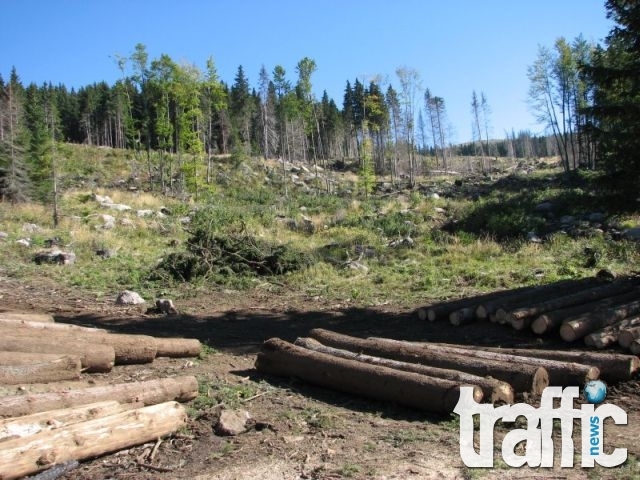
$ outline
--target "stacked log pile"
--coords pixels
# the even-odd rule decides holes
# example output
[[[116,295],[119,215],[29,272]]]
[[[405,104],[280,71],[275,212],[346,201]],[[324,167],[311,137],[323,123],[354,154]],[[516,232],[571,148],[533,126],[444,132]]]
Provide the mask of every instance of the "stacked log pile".
[[[514,403],[515,394],[540,395],[546,386],[583,386],[587,381],[601,378],[610,382],[630,380],[640,369],[640,360],[635,355],[514,349],[508,350],[446,344],[405,342],[383,338],[357,338],[322,329],[313,329],[307,338],[299,338],[292,344],[277,338],[266,340],[256,360],[256,370],[273,375],[298,378],[313,384],[343,392],[395,403],[436,413],[451,413],[459,398],[459,388],[464,385],[473,386],[476,401],[488,401],[492,403]]]
[[[0,385],[50,384],[45,393],[0,396],[0,479],[18,478],[73,461],[79,461],[151,441],[174,432],[184,425],[187,417],[185,408],[179,403],[191,400],[198,395],[198,381],[193,375],[134,382],[113,384],[68,390],[56,383],[62,380],[75,380],[91,372],[110,372],[115,365],[150,363],[158,356],[187,357],[198,356],[201,347],[199,340],[109,333],[105,330],[57,323],[49,315],[6,312],[0,312]]]
[[[417,314],[421,320],[434,322],[448,319],[452,325],[458,326],[487,319],[491,322],[510,325],[517,330],[529,329],[537,335],[557,333],[565,342],[582,341],[594,350],[617,346],[636,355],[640,354],[640,278],[633,276],[622,277],[614,280],[597,276],[582,279],[557,282],[546,285],[497,292],[441,303],[418,309]]]

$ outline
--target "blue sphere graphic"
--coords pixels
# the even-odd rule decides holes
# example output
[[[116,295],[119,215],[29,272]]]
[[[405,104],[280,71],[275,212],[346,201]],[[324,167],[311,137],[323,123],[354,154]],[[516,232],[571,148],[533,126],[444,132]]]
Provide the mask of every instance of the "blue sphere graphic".
[[[584,396],[589,403],[595,404],[603,402],[606,396],[607,390],[605,383],[599,380],[593,380],[585,384],[584,391]]]

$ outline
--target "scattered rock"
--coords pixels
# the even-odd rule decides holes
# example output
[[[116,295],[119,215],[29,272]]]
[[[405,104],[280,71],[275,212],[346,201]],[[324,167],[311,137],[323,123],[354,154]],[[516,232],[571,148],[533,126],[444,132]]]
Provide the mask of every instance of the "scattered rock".
[[[186,224],[190,223],[191,219],[191,218],[187,216],[185,217],[181,217],[179,220],[180,223],[182,224]]]
[[[55,246],[60,246],[63,242],[61,238],[57,236],[55,237],[44,240],[44,246],[47,248],[51,248]]]
[[[551,202],[544,202],[537,205],[536,204],[535,210],[536,212],[543,213],[551,212],[553,210],[554,206]]]
[[[48,264],[69,265],[74,264],[76,259],[76,255],[72,252],[64,252],[60,250],[55,249],[50,251],[42,251],[35,254],[34,258],[34,262],[39,265],[42,264]]]
[[[126,211],[131,210],[131,207],[127,205],[123,204],[106,203],[102,203],[100,204],[103,208],[107,208],[118,211]]]
[[[16,243],[25,247],[27,247],[31,246],[31,239],[29,238],[22,238],[18,240],[17,239]]]
[[[154,212],[153,210],[149,209],[140,209],[142,210],[137,210],[136,215],[141,218],[153,216]]]
[[[123,218],[121,219],[120,220],[120,224],[124,226],[131,227],[135,227],[135,225],[134,221],[128,218]]]
[[[542,243],[542,239],[541,238],[537,236],[535,232],[528,232],[527,236],[527,240],[532,243]]]
[[[171,216],[172,214],[171,210],[164,206],[160,208],[159,212],[167,216]]]
[[[446,213],[446,210],[443,208],[439,207],[435,207],[434,210],[437,213],[442,214]]]
[[[146,303],[144,299],[137,293],[129,290],[126,290],[119,293],[116,299],[115,303],[118,305],[136,305]]]
[[[0,240],[6,240],[8,238],[8,234],[5,232],[4,231],[0,231]]]
[[[431,194],[431,198],[435,200],[440,199],[440,195],[439,194],[434,192],[434,193]]]
[[[594,223],[603,223],[606,219],[606,215],[600,212],[595,212],[590,214],[589,213],[588,220],[589,222]]]
[[[573,216],[569,215],[565,215],[560,218],[560,223],[564,226],[570,226],[574,224],[576,220],[577,219]]]
[[[357,261],[351,261],[353,260],[346,262],[346,268],[354,270],[358,270],[364,273],[368,273],[368,269],[369,270],[367,266]]]
[[[215,427],[215,434],[223,436],[235,436],[245,432],[247,429],[247,423],[253,417],[245,410],[222,410],[218,422]]]
[[[28,233],[36,233],[41,231],[42,229],[37,225],[33,223],[24,223],[22,227],[22,231]]]
[[[102,228],[107,229],[113,229],[115,226],[116,219],[112,216],[107,214],[101,214],[100,217],[103,223]]]
[[[97,202],[101,204],[113,204],[113,203],[112,199],[108,196],[104,196],[94,193],[92,195],[92,199]]]
[[[157,299],[155,303],[157,309],[158,309],[159,313],[163,313],[169,315],[177,315],[178,313],[172,300],[170,299]]]

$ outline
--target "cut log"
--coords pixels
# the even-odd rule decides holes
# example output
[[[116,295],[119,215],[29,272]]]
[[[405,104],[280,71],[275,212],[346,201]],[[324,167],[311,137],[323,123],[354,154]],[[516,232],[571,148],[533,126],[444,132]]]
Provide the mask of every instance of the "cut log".
[[[61,343],[65,342],[90,343],[110,346],[114,348],[115,356],[115,364],[119,365],[126,364],[138,364],[151,363],[155,358],[157,351],[156,338],[145,335],[123,334],[112,333],[64,331],[56,331],[52,330],[47,332],[46,337],[52,342]],[[11,336],[33,337],[33,330],[25,327],[12,327],[4,330]]]
[[[639,300],[603,310],[598,312],[594,312],[571,318],[563,323],[560,329],[560,334],[563,340],[570,342],[580,339],[592,332],[613,324],[627,317],[634,316],[640,314],[640,300]]]
[[[72,459],[79,460],[90,458],[147,442],[156,440],[160,437],[173,433],[186,423],[187,416],[185,408],[176,402],[168,402],[142,408],[84,422],[27,437],[14,439],[3,442],[0,451],[0,479],[15,479]]]
[[[450,323],[455,326],[466,325],[464,324],[472,323],[476,318],[475,312],[475,308],[471,307],[467,307],[456,311],[451,313],[449,316]]]
[[[465,356],[478,360],[487,360],[507,363],[520,366],[524,364],[543,368],[548,372],[549,384],[553,386],[563,386],[582,385],[587,381],[599,378],[600,372],[597,367],[574,362],[558,361],[546,358],[541,358],[526,356],[518,356],[505,353],[485,350],[481,348],[466,348],[458,347],[448,344],[446,347],[425,343],[421,346],[426,350],[438,353]],[[372,338],[373,340],[386,344],[392,349],[394,345],[400,347],[413,345],[407,342],[388,339]]]
[[[453,381],[459,384],[476,385],[482,389],[484,399],[495,403],[499,402],[510,404],[514,403],[514,392],[512,387],[507,383],[491,378],[477,376],[454,370],[438,368],[420,364],[404,362],[361,354],[326,346],[311,338],[297,338],[294,344],[311,350],[331,355],[374,365],[378,365],[395,369]]]
[[[566,308],[576,305],[588,303],[609,297],[622,294],[628,292],[636,287],[635,282],[626,281],[617,281],[609,284],[588,288],[572,294],[563,295],[550,299],[545,299],[538,303],[530,304],[527,306],[513,309],[509,311],[504,308],[499,308],[496,313],[499,318],[504,316],[506,323],[510,323],[516,330],[521,330],[527,327],[531,324],[533,318],[550,311]]]
[[[622,328],[618,335],[618,342],[620,346],[628,350],[634,340],[640,338],[640,326],[632,326],[630,327]],[[635,317],[639,321],[640,321],[640,317]]]
[[[129,406],[134,404],[121,404],[115,401],[104,401],[76,407],[43,412],[14,418],[4,419],[0,419],[0,441],[5,441],[12,438],[29,436],[46,430],[50,430],[92,419],[122,412],[130,409]]]
[[[589,334],[584,337],[584,341],[585,345],[599,349],[603,349],[613,346],[618,343],[619,333],[625,328],[640,325],[640,317],[635,316],[627,318]]]
[[[64,339],[59,339],[52,343],[50,336],[32,330],[32,336],[18,335],[13,335],[5,331],[0,337],[0,351],[11,352],[18,352],[77,355],[80,359],[82,369],[88,372],[110,372],[115,362],[115,352],[113,346],[90,343],[80,342],[76,340],[69,341]]]
[[[428,320],[431,322],[442,319],[449,318],[452,313],[465,308],[471,308],[475,309],[482,302],[498,298],[501,296],[508,295],[510,292],[532,288],[530,287],[521,287],[520,289],[500,291],[477,295],[439,303],[418,309],[418,315],[421,321]]]
[[[476,315],[480,318],[488,318],[490,314],[495,313],[501,308],[506,309],[511,309],[544,299],[548,295],[568,294],[600,284],[605,281],[594,277],[588,277],[584,279],[559,281],[549,284],[534,287],[527,290],[514,292],[512,295],[505,296],[479,304],[476,310]],[[498,322],[507,320],[496,316]]]
[[[640,360],[637,356],[615,353],[607,353],[587,351],[572,351],[553,349],[554,350],[531,349],[527,349],[476,346],[436,343],[444,348],[454,347],[468,349],[472,350],[480,348],[485,351],[488,351],[526,357],[543,358],[564,362],[569,362],[595,366],[600,370],[600,378],[608,382],[613,383],[631,380],[640,370]],[[424,345],[424,343],[419,343],[419,345]]]
[[[195,357],[200,354],[202,346],[199,340],[195,339],[169,338],[160,338],[156,337],[155,339],[157,350],[156,357],[171,357],[175,358],[186,357]]]
[[[165,378],[140,382],[125,383],[58,392],[0,397],[0,417],[13,417],[45,411],[65,408],[108,400],[113,400],[124,403],[140,402],[145,405],[151,405],[173,400],[184,402],[191,400],[198,395],[198,382],[194,376],[183,376],[181,377]]]
[[[551,311],[541,315],[533,321],[531,327],[534,333],[539,334],[543,334],[560,327],[565,319],[586,313],[598,311],[638,299],[638,294],[634,291],[623,294],[611,297],[597,301],[566,308]]]
[[[7,311],[3,312],[0,312],[0,319],[7,320],[22,320],[34,322],[46,322],[50,323],[54,322],[54,318],[48,314],[40,314],[36,313],[20,312]]]
[[[9,385],[14,385],[24,383],[54,382],[61,380],[70,380],[80,378],[81,368],[81,362],[78,356],[69,355],[15,352],[0,352],[0,384]]]
[[[373,365],[337,357],[299,347],[277,338],[271,338],[264,343],[254,365],[259,371],[277,376],[296,377],[313,384],[328,388],[377,400],[393,402],[402,405],[441,414],[447,414],[452,412],[459,399],[459,383],[439,378],[429,377],[415,373],[401,371],[386,367]],[[482,390],[475,385],[474,390],[474,399],[479,402],[482,398]]]
[[[321,329],[313,329],[310,333],[311,337],[326,345],[359,353],[402,361],[427,365],[441,368],[457,370],[480,376],[490,376],[510,384],[516,392],[531,392],[535,394],[541,394],[543,389],[549,385],[549,377],[547,372],[544,368],[526,364],[516,364],[499,361],[470,357],[466,351],[464,355],[457,355],[442,350],[438,351],[429,350],[415,345],[400,345],[375,339],[364,339],[352,337]]]
[[[108,333],[105,329],[90,327],[85,327],[72,324],[49,322],[41,322],[18,319],[6,319],[0,318],[0,328],[21,327],[43,330],[70,330],[80,332],[88,332],[97,333],[97,332]]]
[[[632,354],[636,355],[640,355],[640,340],[635,339],[631,344],[629,348]]]

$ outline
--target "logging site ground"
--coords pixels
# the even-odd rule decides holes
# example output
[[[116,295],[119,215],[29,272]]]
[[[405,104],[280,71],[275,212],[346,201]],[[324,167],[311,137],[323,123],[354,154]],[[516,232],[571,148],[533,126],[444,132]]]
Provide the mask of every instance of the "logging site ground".
[[[217,158],[212,184],[200,186],[199,199],[162,195],[147,190],[143,162],[115,150],[68,146],[62,171],[59,226],[53,227],[50,206],[34,204],[0,206],[0,301],[0,310],[51,313],[57,322],[105,328],[113,332],[199,339],[205,345],[199,358],[158,358],[152,364],[117,366],[108,374],[85,374],[70,387],[134,381],[188,374],[199,378],[199,396],[188,404],[188,425],[167,438],[83,462],[61,479],[417,479],[536,478],[579,479],[640,478],[640,385],[637,378],[609,386],[607,400],[628,412],[628,426],[606,424],[605,449],[628,448],[628,460],[617,468],[580,468],[579,424],[574,432],[575,468],[510,468],[500,459],[500,442],[513,425],[497,424],[495,431],[495,468],[466,468],[460,457],[458,416],[431,414],[310,385],[298,379],[264,375],[253,367],[262,342],[274,336],[292,342],[317,327],[359,337],[384,337],[407,341],[568,350],[584,350],[583,343],[567,344],[556,335],[539,336],[496,323],[478,322],[456,327],[447,322],[420,321],[415,310],[434,303],[496,291],[593,276],[602,269],[617,275],[634,274],[640,254],[634,232],[640,221],[637,201],[607,194],[598,176],[589,172],[562,173],[554,159],[495,163],[487,173],[467,171],[468,161],[451,164],[452,173],[420,177],[414,189],[382,178],[369,196],[360,195],[358,175],[348,168],[322,168],[235,157]],[[246,409],[252,417],[248,431],[235,436],[218,436],[213,430],[222,409]],[[74,264],[52,265],[33,262],[34,255],[52,245],[75,256]],[[114,304],[122,290],[136,290],[147,303],[128,306]],[[179,314],[165,315],[152,309],[155,298],[171,298]],[[2,395],[45,390],[45,384],[0,387]],[[539,399],[519,395],[515,401],[535,404]],[[559,433],[554,431],[556,460],[560,446]],[[282,173],[287,174],[287,197],[283,194]]]

